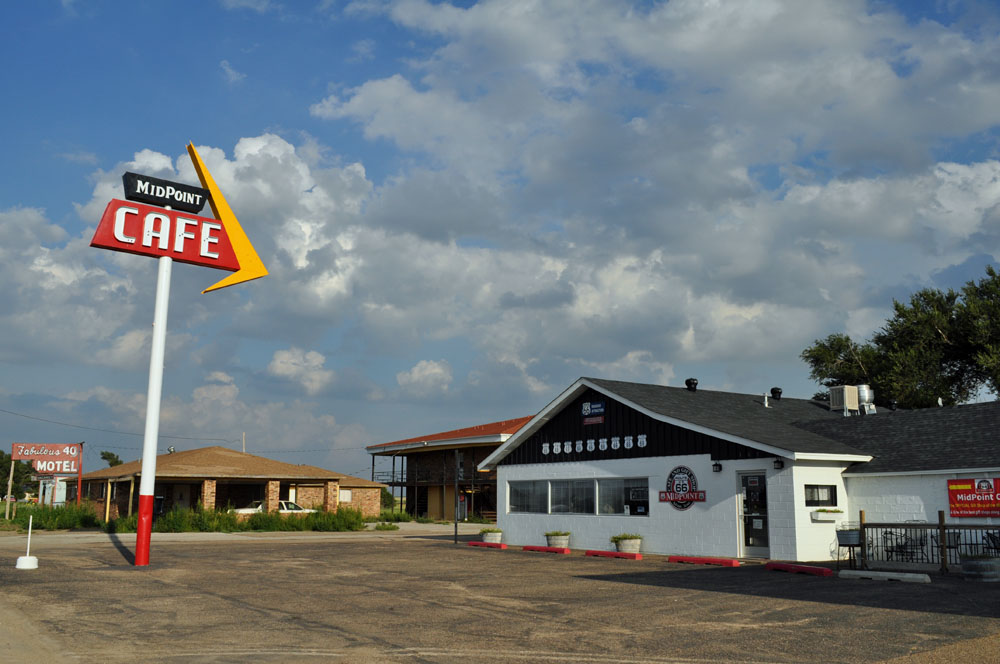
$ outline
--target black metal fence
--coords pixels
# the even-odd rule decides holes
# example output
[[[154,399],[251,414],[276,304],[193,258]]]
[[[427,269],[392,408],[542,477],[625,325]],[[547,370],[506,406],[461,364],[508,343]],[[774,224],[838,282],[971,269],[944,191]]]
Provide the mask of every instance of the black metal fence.
[[[863,511],[860,522],[855,524],[841,524],[840,531],[856,527],[860,532],[856,556],[860,564],[865,567],[924,568],[934,566],[945,572],[960,564],[961,557],[982,556],[1000,557],[1000,525],[964,525],[944,522],[943,512],[939,513],[938,523],[911,521],[892,523],[865,522]],[[846,541],[840,533],[837,540]]]

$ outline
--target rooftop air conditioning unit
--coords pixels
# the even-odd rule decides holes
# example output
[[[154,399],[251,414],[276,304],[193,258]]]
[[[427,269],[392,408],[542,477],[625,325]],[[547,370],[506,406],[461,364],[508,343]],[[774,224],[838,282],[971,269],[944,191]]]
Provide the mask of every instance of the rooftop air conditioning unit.
[[[845,417],[850,415],[850,411],[859,412],[859,408],[858,387],[849,385],[831,387],[829,391],[830,397],[830,411],[842,410]]]

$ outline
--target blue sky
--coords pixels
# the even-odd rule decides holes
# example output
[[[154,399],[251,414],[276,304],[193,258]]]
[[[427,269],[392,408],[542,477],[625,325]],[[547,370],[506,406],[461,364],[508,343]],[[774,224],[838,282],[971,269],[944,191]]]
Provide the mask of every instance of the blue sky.
[[[0,419],[7,441],[87,441],[86,469],[96,469],[103,448],[130,460],[140,455],[156,261],[89,248],[97,220],[128,170],[195,183],[184,145],[194,141],[269,269],[269,278],[206,295],[198,293],[219,278],[208,270],[182,265],[173,271],[160,449],[246,442],[248,451],[364,476],[371,470],[366,445],[535,413],[580,375],[680,385],[694,375],[703,388],[759,393],[780,385],[788,396],[809,397],[815,389],[797,355],[815,339],[840,330],[865,339],[886,319],[893,300],[924,286],[959,287],[1000,255],[1000,121],[1000,13],[993,3],[899,2],[491,2],[231,0],[175,3],[50,2],[6,3],[0,11],[5,25],[2,120],[5,156],[0,165]]]

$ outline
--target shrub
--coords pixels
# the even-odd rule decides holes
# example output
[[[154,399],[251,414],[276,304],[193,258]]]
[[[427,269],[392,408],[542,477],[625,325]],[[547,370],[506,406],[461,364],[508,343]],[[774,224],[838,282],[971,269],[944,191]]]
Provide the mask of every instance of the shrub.
[[[135,513],[130,516],[120,517],[106,522],[103,527],[106,532],[111,533],[133,533],[137,531],[137,527],[138,515]]]
[[[642,536],[639,534],[633,534],[625,533],[623,534],[615,535],[610,538],[611,542],[616,544],[622,540],[637,539],[642,539]]]
[[[366,520],[373,522],[391,522],[395,523],[402,522],[409,522],[413,520],[413,517],[408,513],[404,511],[396,511],[395,513],[390,510],[384,510],[376,517],[370,517]]]
[[[426,517],[416,517],[415,520],[418,523],[425,524],[430,523],[434,523],[434,520],[430,518]]]
[[[544,533],[546,537],[553,536],[569,536],[571,532],[567,531],[552,531]]]
[[[306,515],[305,520],[309,530],[328,532],[356,531],[364,529],[364,519],[359,511],[349,508],[342,508],[335,512],[319,512]]]
[[[488,533],[501,533],[502,531],[501,529],[493,527],[494,528],[484,528],[479,531],[480,535]]]
[[[485,524],[494,523],[494,519],[488,519],[479,515],[473,514],[467,517],[466,522],[470,523],[481,524]]]
[[[375,526],[375,530],[380,531],[390,531],[399,530],[399,526],[394,523],[379,523]]]
[[[32,527],[36,529],[54,530],[80,528],[90,528],[99,527],[100,523],[93,505],[88,502],[84,502],[79,506],[71,503],[63,506],[35,505],[21,507],[16,516],[12,521],[20,527],[26,530],[31,516]]]

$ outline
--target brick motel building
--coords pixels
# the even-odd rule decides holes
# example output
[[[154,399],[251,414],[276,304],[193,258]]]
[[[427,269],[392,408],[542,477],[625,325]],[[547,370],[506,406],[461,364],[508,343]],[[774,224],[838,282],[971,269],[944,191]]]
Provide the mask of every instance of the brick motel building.
[[[278,511],[278,500],[294,501],[304,507],[333,512],[342,506],[358,510],[365,516],[377,516],[380,511],[380,491],[386,485],[313,466],[290,464],[217,446],[213,446],[157,456],[154,496],[154,513],[163,513],[175,507],[190,508],[199,503],[206,509],[241,508],[256,500],[263,501],[268,512]],[[82,480],[83,497],[93,502],[105,520],[132,515],[138,508],[141,459],[84,474]]]

